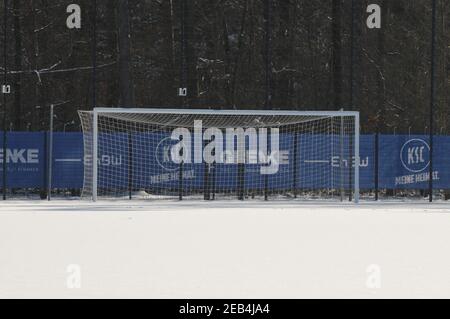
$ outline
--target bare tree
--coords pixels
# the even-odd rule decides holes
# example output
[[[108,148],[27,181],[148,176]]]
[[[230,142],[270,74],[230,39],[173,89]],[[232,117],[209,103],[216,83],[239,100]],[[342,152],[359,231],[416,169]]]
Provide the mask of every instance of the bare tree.
[[[15,70],[22,70],[22,41],[21,18],[21,0],[14,0],[13,3],[14,30],[15,48],[15,55],[14,64]],[[21,89],[21,74],[16,74],[13,79],[14,97],[14,128],[19,131],[23,129],[22,120],[22,112]]]
[[[119,73],[120,99],[122,107],[133,107],[133,89],[131,73],[130,37],[131,38],[130,32],[129,9],[129,4],[128,0],[119,0],[119,7],[118,5],[119,17]]]

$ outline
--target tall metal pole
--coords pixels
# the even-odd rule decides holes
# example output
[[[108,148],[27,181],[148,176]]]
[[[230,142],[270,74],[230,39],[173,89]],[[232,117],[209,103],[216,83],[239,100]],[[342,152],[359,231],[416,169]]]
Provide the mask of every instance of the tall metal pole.
[[[375,194],[375,201],[379,201],[379,139],[380,135],[378,127],[375,136],[375,144],[374,149],[375,147],[374,154],[374,168]]]
[[[342,115],[340,118],[340,170],[340,199],[342,203],[344,200],[345,193],[344,182],[344,171],[345,167],[344,162],[344,118]],[[342,108],[341,111],[345,111]]]
[[[93,0],[93,23],[93,43],[92,60],[93,64],[92,81],[92,90],[93,88],[92,96],[92,100],[93,108],[97,107],[96,106],[96,91],[97,59],[97,23],[96,18],[97,20],[97,1]]]
[[[352,112],[355,108],[355,88],[356,84],[355,77],[356,47],[355,43],[356,23],[356,0],[352,0],[351,5],[351,42],[350,65],[350,96],[351,100],[350,105],[350,109]],[[353,182],[353,168],[351,164],[352,162],[352,157],[357,154],[353,154],[353,141],[351,137],[349,137],[349,162],[348,160],[349,166],[349,189],[350,187],[349,196],[349,201],[352,201],[352,195],[351,186]],[[360,164],[356,161],[355,161],[355,166]]]
[[[51,104],[50,109],[50,121],[49,136],[48,157],[48,184],[47,182],[48,188],[48,201],[51,201],[52,180],[52,176],[53,152],[53,131],[54,111],[54,106],[55,105]]]
[[[268,111],[272,106],[272,47],[272,9],[273,3],[272,5],[272,0],[266,0],[266,21],[265,25],[266,41],[265,45],[266,45],[266,88],[265,107]]]
[[[7,175],[7,128],[6,119],[7,115],[7,111],[6,96],[7,92],[3,92],[3,163],[2,182],[3,200],[6,200]],[[7,0],[4,0],[4,41],[3,46],[4,50],[3,55],[4,53],[4,82],[3,84],[6,90],[7,80]]]
[[[128,173],[128,192],[129,200],[132,200],[133,180],[133,152],[132,137],[132,133],[130,132],[126,135],[128,135]]]
[[[429,177],[429,202],[433,202],[433,150],[434,142],[434,107],[436,100],[436,81],[435,77],[436,71],[436,41],[437,43],[436,34],[436,0],[432,0],[432,37],[431,60],[431,90],[429,127],[430,127],[429,133],[430,147],[430,154]]]
[[[351,98],[350,105],[350,111],[353,111],[354,107],[355,97],[355,76],[354,72],[355,54],[355,30],[356,26],[355,25],[356,21],[355,20],[355,9],[356,3],[355,5],[355,0],[351,0],[351,24],[350,45],[351,49],[350,47],[351,52],[350,53],[350,100]]]
[[[354,145],[355,169],[354,174],[354,201],[357,205],[359,203],[360,195],[360,183],[359,179],[360,175],[360,118],[359,113],[354,117],[355,123],[355,127],[354,134],[355,138]]]
[[[181,50],[180,81],[180,90],[179,95],[182,99],[182,106],[184,109],[187,105],[187,97],[190,92],[188,92],[188,72],[187,67],[188,69],[187,52],[188,48],[187,41],[187,32],[186,27],[187,29],[186,22],[187,0],[181,0],[180,2],[181,8],[180,6],[181,16],[181,27],[180,31],[181,43]]]
[[[272,63],[273,65],[272,56],[272,7],[273,5],[272,0],[266,0],[266,20],[265,25],[266,41],[265,45],[266,45],[266,86],[265,109],[270,110],[272,106]],[[264,198],[267,202],[268,198],[269,186],[268,175],[264,175]],[[270,140],[270,133],[268,133],[268,137]]]
[[[92,199],[95,203],[97,201],[98,189],[98,113],[97,109],[93,109],[93,145],[92,172]]]

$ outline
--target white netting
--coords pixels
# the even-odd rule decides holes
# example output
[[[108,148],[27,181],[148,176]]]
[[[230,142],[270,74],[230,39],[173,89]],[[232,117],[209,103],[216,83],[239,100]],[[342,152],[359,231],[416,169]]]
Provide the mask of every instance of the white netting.
[[[94,112],[79,111],[84,133],[85,163],[83,196],[91,198],[95,195],[111,198],[199,198],[208,200],[224,198],[247,199],[259,198],[266,199],[297,198],[350,198],[354,192],[355,160],[355,115],[350,113],[300,112],[226,112],[218,112],[191,110],[169,112],[154,110],[112,110],[108,112],[103,109],[98,114],[98,127],[95,135],[93,123]],[[97,140],[97,178],[94,184],[93,151],[95,136]]]

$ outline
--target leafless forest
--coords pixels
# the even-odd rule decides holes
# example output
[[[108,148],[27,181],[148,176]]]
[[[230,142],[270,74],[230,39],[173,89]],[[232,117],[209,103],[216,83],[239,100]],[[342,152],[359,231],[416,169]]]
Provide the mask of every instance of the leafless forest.
[[[7,10],[6,44],[2,36],[0,44],[2,60],[0,69],[3,73],[3,50],[6,45],[8,82],[13,89],[7,100],[7,119],[11,130],[47,131],[49,104],[58,105],[56,130],[80,130],[76,110],[102,106],[165,107],[321,110],[352,109],[361,111],[363,132],[406,133],[426,133],[430,101],[431,21],[431,0],[119,0],[9,0]],[[450,1],[438,0],[437,12],[437,76],[436,133],[449,133],[450,55]],[[83,23],[81,29],[67,29],[67,6],[72,3],[80,4]],[[366,24],[368,4],[379,4],[382,9],[382,28],[369,29]],[[188,97],[177,96],[179,87],[188,87]],[[3,1],[0,7],[2,27],[4,7]]]

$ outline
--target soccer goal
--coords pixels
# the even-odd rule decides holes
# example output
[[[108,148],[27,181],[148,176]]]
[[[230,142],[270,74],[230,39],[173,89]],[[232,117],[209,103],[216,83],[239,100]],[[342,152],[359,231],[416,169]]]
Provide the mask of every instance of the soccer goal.
[[[359,113],[342,111],[327,112],[236,110],[142,109],[96,108],[92,111],[80,111],[84,140],[85,161],[83,197],[96,201],[98,197],[137,199],[147,198],[200,199],[204,200],[227,199],[251,200],[314,199],[359,200]]]

